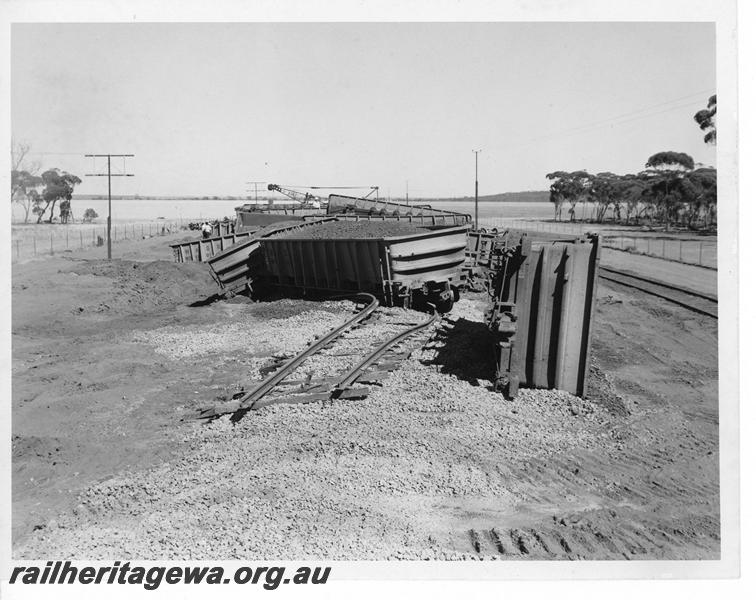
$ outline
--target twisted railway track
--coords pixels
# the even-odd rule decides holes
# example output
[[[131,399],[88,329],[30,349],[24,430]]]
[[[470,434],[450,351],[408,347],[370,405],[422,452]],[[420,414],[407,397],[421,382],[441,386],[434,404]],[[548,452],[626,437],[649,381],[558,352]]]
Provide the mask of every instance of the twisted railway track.
[[[279,403],[305,403],[339,398],[344,399],[365,397],[369,392],[369,387],[356,387],[361,383],[365,384],[378,383],[400,364],[412,352],[397,350],[397,346],[414,335],[429,327],[438,320],[438,314],[435,310],[432,315],[418,323],[392,322],[382,323],[392,329],[401,326],[401,330],[380,339],[378,343],[370,346],[367,353],[361,353],[361,357],[344,372],[316,379],[310,374],[302,379],[291,379],[297,372],[306,369],[307,362],[317,356],[333,349],[336,343],[344,340],[350,331],[363,330],[374,317],[379,305],[377,298],[371,294],[362,293],[352,296],[364,305],[355,315],[312,343],[301,352],[287,360],[250,390],[236,394],[232,400],[200,409],[197,419],[209,419],[233,412],[232,420],[240,420],[248,411]],[[351,357],[356,355],[353,351],[331,354],[337,357]]]
[[[718,302],[716,297],[642,276],[632,273],[602,266],[599,269],[599,277],[604,280],[644,292],[649,295],[664,299],[693,312],[718,319]]]

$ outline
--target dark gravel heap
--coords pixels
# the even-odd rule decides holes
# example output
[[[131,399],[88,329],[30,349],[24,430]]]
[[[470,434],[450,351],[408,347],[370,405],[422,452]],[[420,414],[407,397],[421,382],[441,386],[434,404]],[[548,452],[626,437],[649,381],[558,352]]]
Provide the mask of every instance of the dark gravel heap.
[[[297,239],[321,239],[348,238],[369,239],[416,234],[428,231],[427,229],[408,223],[393,221],[334,221],[276,236]]]

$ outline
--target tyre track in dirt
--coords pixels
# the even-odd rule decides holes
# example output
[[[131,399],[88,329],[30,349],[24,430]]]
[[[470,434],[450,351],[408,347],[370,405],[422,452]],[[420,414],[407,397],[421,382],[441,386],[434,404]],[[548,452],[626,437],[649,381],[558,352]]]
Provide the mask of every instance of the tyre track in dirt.
[[[457,548],[481,558],[555,560],[600,559],[718,558],[720,545],[718,445],[718,411],[711,378],[716,382],[716,325],[681,315],[682,309],[656,307],[631,292],[613,292],[600,298],[596,344],[602,349],[596,355],[596,375],[603,375],[602,393],[616,396],[629,409],[627,414],[616,413],[595,447],[564,454],[525,458],[501,468],[513,494],[520,500],[521,512],[487,520],[487,526],[469,528],[456,538]],[[702,352],[679,360],[682,346],[702,348]],[[608,401],[600,395],[592,399],[600,404]],[[644,378],[626,376],[631,370]]]

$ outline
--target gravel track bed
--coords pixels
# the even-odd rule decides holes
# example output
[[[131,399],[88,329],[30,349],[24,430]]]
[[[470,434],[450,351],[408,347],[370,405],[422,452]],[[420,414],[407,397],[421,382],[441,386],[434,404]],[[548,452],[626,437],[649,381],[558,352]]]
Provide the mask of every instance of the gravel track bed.
[[[440,372],[439,365],[426,364],[435,353],[433,349],[417,353],[364,400],[272,406],[250,414],[235,426],[226,417],[208,424],[177,424],[177,442],[186,450],[174,461],[147,471],[127,472],[86,490],[74,515],[64,516],[16,550],[19,558],[46,556],[102,558],[228,559],[317,558],[348,559],[419,558],[466,558],[429,534],[435,527],[427,520],[438,503],[489,499],[501,506],[515,505],[521,500],[499,465],[521,461],[523,456],[544,456],[592,447],[602,440],[601,422],[608,417],[598,406],[578,419],[571,410],[577,400],[567,393],[524,390],[514,403],[504,401],[500,394]]]
[[[18,551],[20,557],[29,558],[40,554],[66,557],[199,559],[222,558],[316,558],[367,559],[445,556],[443,548],[429,548],[421,514],[434,497],[490,497],[511,505],[518,501],[495,466],[506,454],[512,458],[526,446],[536,455],[591,445],[590,435],[575,436],[576,424],[555,431],[553,425],[512,420],[510,404],[503,402],[500,395],[444,377],[432,368],[411,361],[364,401],[294,406],[273,406],[231,425],[228,419],[188,428],[182,442],[189,450],[176,462],[145,472],[123,474],[87,491],[78,510],[87,526],[76,525],[76,517],[65,519]],[[569,394],[556,393],[542,403],[559,418],[569,415]],[[387,520],[376,497],[404,517]],[[540,402],[525,410],[524,420],[542,413]],[[523,408],[542,394],[528,392],[517,405]],[[496,462],[481,461],[481,449],[498,454]]]
[[[418,324],[427,319],[427,315],[399,308],[379,307],[365,323],[346,332],[336,340],[335,344],[309,357],[289,375],[294,380],[309,379],[314,381],[344,373],[389,338],[402,332],[412,324]],[[417,336],[391,347],[396,350],[407,348]]]
[[[133,341],[150,344],[156,352],[173,359],[201,356],[215,352],[243,352],[251,354],[266,352],[270,354],[291,354],[299,351],[317,338],[344,322],[354,311],[354,304],[348,301],[332,302],[314,303],[315,309],[283,318],[261,318],[253,312],[249,315],[248,304],[232,305],[235,309],[233,322],[224,321],[193,327],[165,327],[155,330],[134,332]]]

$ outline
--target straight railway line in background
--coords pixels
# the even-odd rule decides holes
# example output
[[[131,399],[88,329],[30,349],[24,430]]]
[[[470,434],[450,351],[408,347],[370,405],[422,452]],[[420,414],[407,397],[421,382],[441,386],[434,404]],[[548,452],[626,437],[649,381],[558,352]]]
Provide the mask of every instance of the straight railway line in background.
[[[628,272],[602,266],[599,269],[599,277],[604,280],[635,289],[656,297],[661,298],[694,312],[718,319],[718,301],[716,297],[689,289],[677,286]]]

